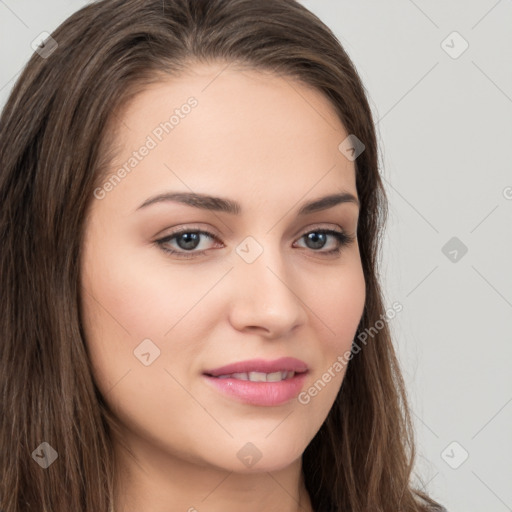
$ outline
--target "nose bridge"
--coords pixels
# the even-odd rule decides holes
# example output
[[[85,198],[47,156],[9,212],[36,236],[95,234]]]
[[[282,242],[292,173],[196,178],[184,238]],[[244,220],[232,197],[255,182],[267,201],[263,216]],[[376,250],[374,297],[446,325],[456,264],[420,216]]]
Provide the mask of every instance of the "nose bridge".
[[[248,236],[237,246],[236,251],[238,256],[235,267],[241,276],[246,276],[254,288],[266,288],[276,293],[276,288],[286,287],[282,280],[287,281],[287,266],[286,259],[287,255],[283,253],[280,240],[275,235],[269,234],[263,235],[258,233],[257,238],[254,236]]]
[[[294,289],[294,283],[290,281],[291,272],[289,268],[279,240],[272,236],[258,237],[247,236],[236,248],[237,256],[235,262],[234,277],[238,288],[232,308],[232,321],[238,328],[253,327],[260,327],[277,334],[293,328],[305,319],[305,313],[302,302]]]

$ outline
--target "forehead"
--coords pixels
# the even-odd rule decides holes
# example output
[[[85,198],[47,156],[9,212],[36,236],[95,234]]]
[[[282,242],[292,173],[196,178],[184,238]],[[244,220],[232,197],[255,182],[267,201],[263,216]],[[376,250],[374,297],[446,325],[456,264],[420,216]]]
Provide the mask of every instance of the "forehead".
[[[319,91],[287,77],[257,70],[239,68],[224,64],[197,64],[178,77],[167,77],[151,85],[134,97],[116,117],[116,145],[119,149],[110,171],[114,172],[132,160],[133,167],[122,184],[126,192],[132,195],[152,191],[160,183],[190,191],[218,193],[227,187],[248,193],[252,190],[260,194],[286,194],[297,198],[311,191],[313,195],[341,189],[355,193],[355,165],[339,151],[338,146],[348,135],[330,101]],[[146,146],[151,148],[136,162],[134,152]]]

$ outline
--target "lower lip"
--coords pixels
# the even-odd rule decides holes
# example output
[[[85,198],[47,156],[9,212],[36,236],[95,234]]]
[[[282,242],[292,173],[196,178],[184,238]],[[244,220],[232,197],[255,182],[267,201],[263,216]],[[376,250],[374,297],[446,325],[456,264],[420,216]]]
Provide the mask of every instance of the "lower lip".
[[[262,406],[276,406],[281,405],[297,397],[303,387],[307,372],[297,374],[291,378],[276,382],[255,382],[229,378],[222,379],[206,375],[203,375],[209,383],[225,394],[245,403]]]

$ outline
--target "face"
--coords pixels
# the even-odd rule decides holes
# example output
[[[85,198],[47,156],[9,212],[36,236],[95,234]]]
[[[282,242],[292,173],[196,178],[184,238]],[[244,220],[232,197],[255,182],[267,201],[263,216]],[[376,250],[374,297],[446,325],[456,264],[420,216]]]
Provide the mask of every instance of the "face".
[[[154,84],[134,98],[116,118],[118,153],[109,173],[96,191],[87,219],[82,258],[82,318],[95,379],[101,393],[125,429],[126,439],[140,458],[158,453],[158,457],[237,472],[277,470],[297,461],[326,418],[340,388],[346,367],[335,363],[350,349],[365,303],[365,285],[356,235],[359,210],[354,165],[337,148],[348,135],[329,102],[317,91],[284,78],[252,70],[223,69],[224,65],[196,65],[184,76]],[[307,204],[335,194],[339,200],[307,208]],[[198,194],[188,198],[171,194]]]

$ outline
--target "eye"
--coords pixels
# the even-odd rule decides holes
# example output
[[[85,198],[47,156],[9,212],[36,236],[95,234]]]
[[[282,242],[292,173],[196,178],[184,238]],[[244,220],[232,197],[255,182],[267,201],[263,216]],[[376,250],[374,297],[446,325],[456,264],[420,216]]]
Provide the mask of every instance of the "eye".
[[[324,255],[332,255],[339,254],[344,247],[354,241],[355,237],[341,231],[326,229],[316,229],[303,235],[300,239],[305,239],[307,247],[312,249],[316,252],[319,252]],[[319,251],[316,249],[323,249],[329,237],[335,238],[335,247],[326,251]]]
[[[184,229],[156,241],[156,242],[161,249],[166,252],[181,258],[190,258],[199,255],[204,257],[206,249],[195,251],[201,243],[201,237],[209,238],[211,240],[219,240],[214,235],[206,231],[200,230]],[[178,247],[178,250],[169,248],[170,241],[175,241]]]
[[[155,242],[163,251],[179,258],[189,259],[198,256],[206,256],[207,247],[201,250],[196,250],[201,244],[203,237],[221,243],[219,239],[211,233],[206,231],[187,228],[173,233]],[[326,229],[316,229],[303,234],[299,240],[305,239],[306,247],[319,254],[328,256],[339,254],[343,248],[355,240],[355,236],[350,235],[341,231]],[[330,237],[334,239],[334,247],[329,250],[325,250],[321,251],[327,243]]]

